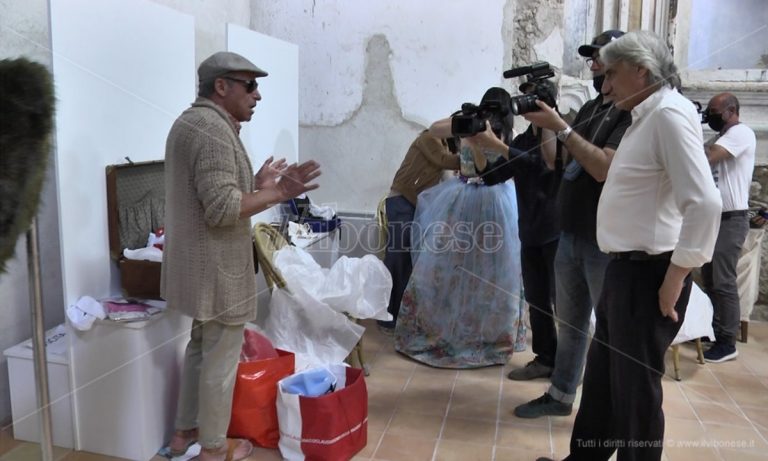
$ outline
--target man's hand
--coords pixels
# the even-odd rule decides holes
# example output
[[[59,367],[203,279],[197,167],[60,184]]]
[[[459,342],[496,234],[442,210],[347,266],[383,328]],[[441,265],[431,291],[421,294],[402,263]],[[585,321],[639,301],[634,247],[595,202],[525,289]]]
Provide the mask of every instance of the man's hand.
[[[541,100],[536,100],[535,103],[540,109],[539,111],[529,112],[521,116],[538,127],[551,130],[555,132],[560,131],[568,127],[568,125],[560,116],[556,111]]]
[[[254,176],[254,190],[263,190],[273,188],[277,185],[278,179],[281,174],[287,167],[287,161],[283,158],[273,163],[273,156],[270,156],[264,163]]]
[[[672,263],[670,263],[663,282],[658,292],[659,300],[659,306],[662,316],[671,318],[673,321],[678,322],[678,315],[675,309],[675,306],[680,296],[685,279],[690,272],[691,268],[683,268]]]
[[[318,188],[319,184],[308,184],[313,180],[320,176],[321,173],[319,164],[312,160],[299,164],[291,164],[281,173],[276,185],[276,188],[284,200],[288,200],[306,192]]]

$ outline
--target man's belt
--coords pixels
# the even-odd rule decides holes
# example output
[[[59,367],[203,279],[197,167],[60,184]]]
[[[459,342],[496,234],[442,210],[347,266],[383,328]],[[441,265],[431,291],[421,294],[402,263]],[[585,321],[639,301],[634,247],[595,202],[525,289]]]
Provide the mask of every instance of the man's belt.
[[[610,252],[609,257],[614,260],[650,261],[660,260],[669,261],[672,255],[671,251],[658,254],[650,254],[643,251],[628,251],[624,252]]]
[[[732,218],[737,217],[747,216],[748,212],[748,210],[732,210],[734,211],[730,211],[722,212],[721,216],[721,220],[727,220]]]

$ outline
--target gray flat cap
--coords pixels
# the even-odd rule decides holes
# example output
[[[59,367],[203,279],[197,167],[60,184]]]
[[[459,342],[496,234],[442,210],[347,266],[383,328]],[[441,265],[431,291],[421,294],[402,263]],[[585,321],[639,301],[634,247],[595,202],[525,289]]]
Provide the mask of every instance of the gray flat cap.
[[[243,71],[255,73],[257,77],[265,77],[269,74],[264,71],[242,56],[235,53],[222,51],[215,53],[203,61],[198,69],[199,82],[206,82],[231,72]]]

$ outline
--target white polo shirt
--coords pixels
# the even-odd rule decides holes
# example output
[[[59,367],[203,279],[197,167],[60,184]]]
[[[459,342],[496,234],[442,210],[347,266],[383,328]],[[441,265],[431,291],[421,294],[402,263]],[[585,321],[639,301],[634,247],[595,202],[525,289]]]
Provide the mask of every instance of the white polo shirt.
[[[721,201],[704,152],[702,130],[699,117],[692,103],[673,89],[664,87],[647,98],[632,110],[632,124],[627,130],[612,160],[599,202],[597,213],[597,238],[599,247],[606,253],[640,250],[652,254],[673,251],[672,262],[682,267],[698,267],[711,260],[720,223]]]
[[[712,173],[716,184],[721,194],[723,205],[723,211],[746,210],[748,207],[749,191],[755,163],[756,137],[754,131],[742,123],[730,127],[722,136],[717,135],[709,139],[705,145],[717,144],[721,146],[732,155],[728,158],[721,161],[712,166]]]

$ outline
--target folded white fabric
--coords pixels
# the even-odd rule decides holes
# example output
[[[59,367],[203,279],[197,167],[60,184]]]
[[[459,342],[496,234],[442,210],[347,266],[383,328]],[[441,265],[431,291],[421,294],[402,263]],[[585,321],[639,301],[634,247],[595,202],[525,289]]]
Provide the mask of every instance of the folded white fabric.
[[[133,250],[128,248],[124,249],[123,254],[125,258],[135,260],[147,260],[157,262],[162,262],[162,250],[155,247],[148,247]]]
[[[100,302],[89,296],[83,296],[74,304],[67,307],[66,312],[68,318],[73,327],[81,331],[85,331],[90,329],[97,318],[102,319],[106,318],[106,313]]]

